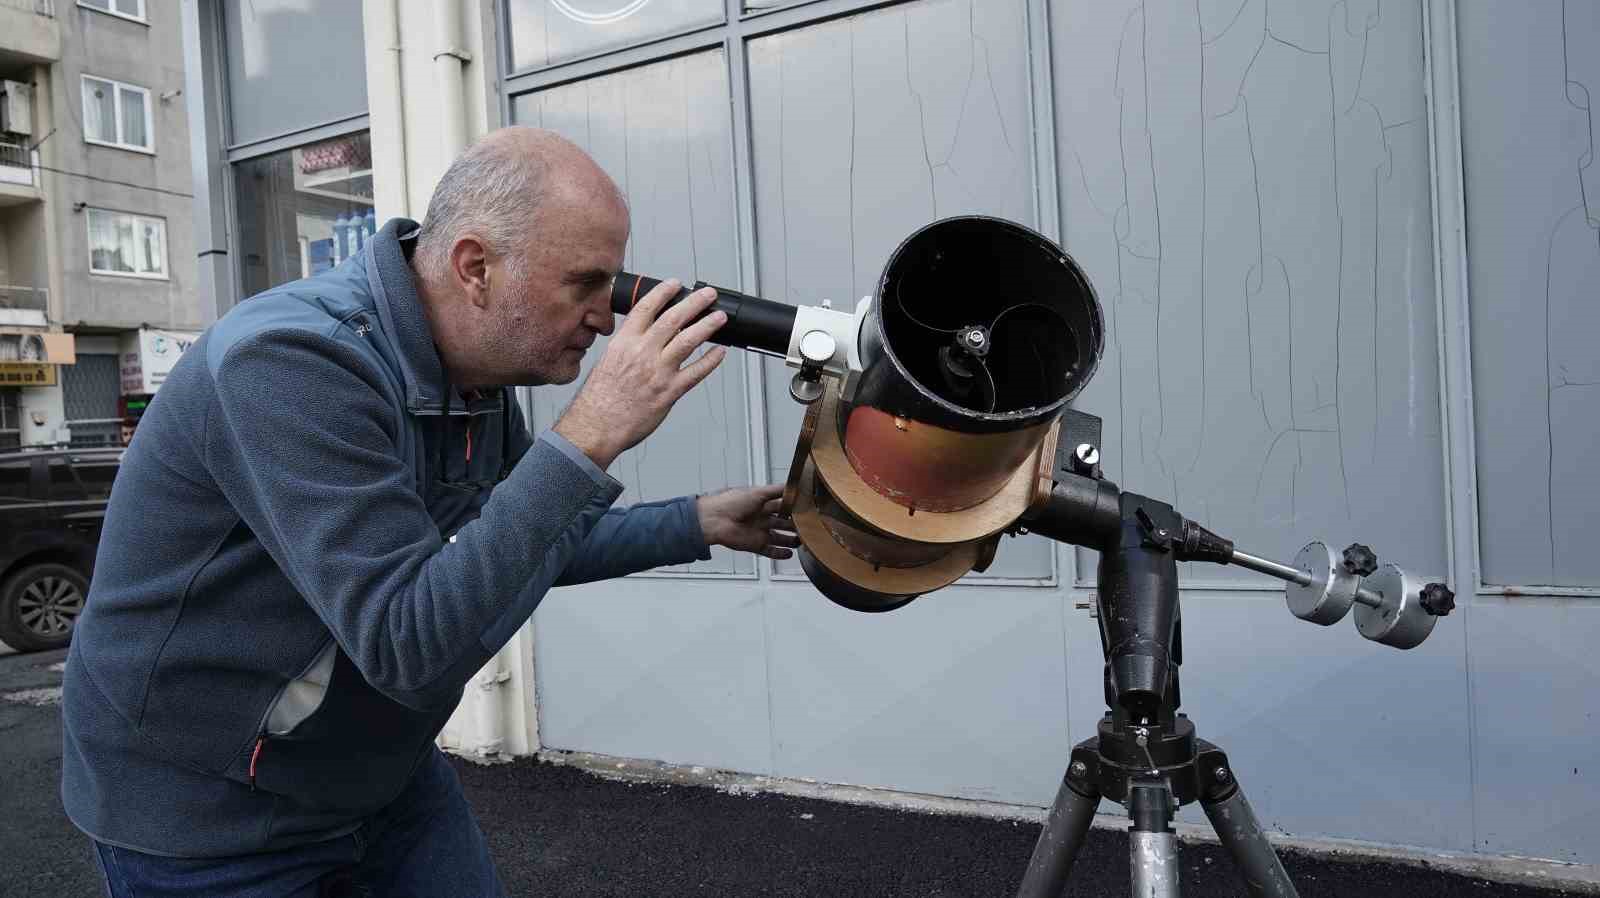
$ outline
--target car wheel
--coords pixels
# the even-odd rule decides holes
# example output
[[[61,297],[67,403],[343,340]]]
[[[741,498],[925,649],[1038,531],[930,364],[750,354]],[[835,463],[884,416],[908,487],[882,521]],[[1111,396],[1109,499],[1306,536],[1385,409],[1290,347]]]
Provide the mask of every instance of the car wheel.
[[[43,563],[27,567],[8,578],[0,589],[0,640],[18,651],[33,651],[65,647],[69,643],[75,623],[83,609],[89,585],[82,575],[70,567],[56,563]]]

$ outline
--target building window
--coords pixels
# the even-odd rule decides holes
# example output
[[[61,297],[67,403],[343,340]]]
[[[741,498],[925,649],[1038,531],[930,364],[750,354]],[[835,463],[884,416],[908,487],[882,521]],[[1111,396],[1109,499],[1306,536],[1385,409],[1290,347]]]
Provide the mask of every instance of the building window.
[[[167,279],[166,236],[164,219],[94,209],[87,210],[91,273],[159,279]]]
[[[20,416],[20,390],[0,387],[0,450],[19,448],[21,431]],[[9,468],[0,465],[0,503],[6,498],[6,475]],[[23,489],[26,489],[26,475],[24,472],[22,481]]]
[[[365,115],[369,112],[362,2],[345,0],[209,0],[203,5],[218,8],[224,38],[221,48],[225,71],[218,73],[229,125],[228,134],[234,144],[243,145]],[[473,7],[488,5],[474,0]]]
[[[141,22],[146,21],[144,4],[145,0],[78,0],[79,6],[110,14],[119,17]]]
[[[506,0],[506,12],[509,28],[513,71],[541,67],[707,25],[721,23],[725,18],[725,4],[719,0]]]
[[[370,135],[361,131],[258,157],[233,165],[243,296],[250,296],[269,288],[331,269],[359,253],[380,225],[374,211]]]
[[[82,79],[84,110],[84,137],[87,142],[153,153],[153,125],[151,115],[150,91],[145,88],[86,75]]]

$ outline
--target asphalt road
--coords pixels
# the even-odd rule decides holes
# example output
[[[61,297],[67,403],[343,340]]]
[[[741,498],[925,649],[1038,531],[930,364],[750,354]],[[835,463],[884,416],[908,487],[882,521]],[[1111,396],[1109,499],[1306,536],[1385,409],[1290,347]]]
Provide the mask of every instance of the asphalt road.
[[[1011,896],[1039,831],[1035,825],[975,818],[927,815],[773,795],[733,795],[706,787],[627,784],[600,779],[574,768],[528,760],[490,767],[455,761],[485,829],[511,895],[652,898],[678,896],[802,896],[806,898]],[[59,804],[59,666],[65,652],[0,657],[0,896],[71,898],[101,894],[87,842],[64,817]],[[1289,854],[1285,863],[1303,898],[1463,898],[1547,898],[1568,893],[1500,884],[1409,866],[1329,860]],[[1128,894],[1126,837],[1096,829],[1073,871],[1069,896],[1118,896]],[[1216,846],[1183,846],[1184,898],[1245,895],[1227,856]]]
[[[58,700],[61,675],[55,668],[64,661],[66,650],[34,654],[12,654],[0,659],[0,866],[0,896],[88,896],[97,894],[97,882],[88,845],[64,817],[58,796],[61,750]]]

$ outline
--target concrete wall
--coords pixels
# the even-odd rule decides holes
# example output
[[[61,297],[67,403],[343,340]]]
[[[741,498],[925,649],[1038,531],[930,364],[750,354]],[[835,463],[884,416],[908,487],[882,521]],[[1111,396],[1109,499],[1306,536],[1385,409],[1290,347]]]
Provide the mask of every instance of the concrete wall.
[[[370,106],[375,196],[379,220],[402,214],[421,221],[435,185],[456,154],[437,118],[445,102],[433,55],[442,49],[433,0],[382,0],[365,6],[368,88]],[[459,2],[463,45],[472,58],[462,66],[463,90],[454,100],[464,114],[468,135],[478,135],[499,124],[499,105],[486,89],[498,72],[491,20],[493,3],[477,0]]]
[[[59,294],[54,317],[64,325],[197,327],[202,321],[195,282],[189,135],[184,97],[183,38],[177,3],[147,2],[148,24],[133,22],[61,1],[56,7],[62,30],[62,59],[48,74],[48,115],[56,133],[40,147],[42,164],[48,168],[95,176],[91,179],[48,170],[42,173],[51,213],[59,268],[52,280],[53,294]],[[90,274],[87,219],[79,205],[165,218],[169,280],[151,280]],[[154,138],[154,155],[84,142],[81,78],[86,73],[149,88]]]
[[[20,389],[21,445],[52,444],[61,441],[68,432],[65,427],[64,393],[58,386],[52,387],[30,387]],[[36,414],[41,416],[42,424],[33,423]]]

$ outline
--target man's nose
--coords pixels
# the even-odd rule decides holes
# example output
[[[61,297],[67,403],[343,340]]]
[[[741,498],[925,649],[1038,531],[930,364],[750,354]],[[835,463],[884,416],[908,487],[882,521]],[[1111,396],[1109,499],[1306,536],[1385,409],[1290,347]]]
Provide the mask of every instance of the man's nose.
[[[586,324],[601,335],[608,336],[612,334],[615,328],[615,315],[609,307],[609,291],[605,298],[594,307],[590,309],[589,313],[586,317]]]

